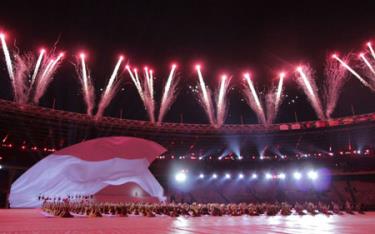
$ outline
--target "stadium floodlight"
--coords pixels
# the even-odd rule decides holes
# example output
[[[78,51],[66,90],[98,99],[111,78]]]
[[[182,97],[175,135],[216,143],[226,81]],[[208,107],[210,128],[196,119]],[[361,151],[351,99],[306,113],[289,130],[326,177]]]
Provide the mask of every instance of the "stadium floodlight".
[[[253,173],[251,177],[253,179],[257,179],[257,177],[258,177],[256,173]]]
[[[215,172],[212,176],[213,179],[216,179],[217,178],[217,174]]]
[[[228,179],[232,178],[231,177],[231,176],[228,172],[226,175],[225,173],[225,178]]]
[[[182,172],[177,173],[175,176],[175,180],[179,183],[184,183],[186,181],[187,177],[186,173],[182,171]]]
[[[266,173],[265,178],[268,180],[272,179],[272,174],[268,173]]]
[[[286,174],[284,173],[279,173],[277,177],[278,177],[278,179],[284,180],[286,178]]]
[[[244,177],[244,176],[241,172],[238,176],[239,179],[243,179]]]
[[[296,180],[300,180],[302,178],[302,174],[299,172],[297,171],[293,173],[293,178]]]
[[[316,180],[318,177],[318,173],[315,171],[311,171],[313,170],[309,171],[307,175],[308,175],[308,178],[312,180]]]
[[[205,177],[203,173],[202,172],[199,176],[200,179],[203,179]]]

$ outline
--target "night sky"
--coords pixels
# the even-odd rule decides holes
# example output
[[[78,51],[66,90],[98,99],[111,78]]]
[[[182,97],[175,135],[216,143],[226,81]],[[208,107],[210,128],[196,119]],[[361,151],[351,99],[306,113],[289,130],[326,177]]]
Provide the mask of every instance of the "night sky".
[[[187,86],[196,84],[197,78],[193,68],[195,63],[199,61],[204,65],[203,73],[212,90],[217,86],[219,74],[223,72],[233,75],[233,89],[230,93],[230,107],[227,123],[239,123],[242,115],[246,123],[256,123],[256,117],[247,105],[241,99],[241,73],[248,68],[254,75],[254,82],[259,90],[270,88],[275,81],[276,75],[281,69],[292,72],[298,63],[309,63],[317,70],[317,83],[322,83],[324,63],[327,55],[337,51],[342,53],[361,50],[369,39],[375,40],[375,1],[341,1],[277,1],[194,1],[159,1],[143,3],[139,1],[50,1],[43,2],[33,1],[22,2],[11,1],[1,1],[0,6],[0,28],[7,32],[9,46],[15,41],[21,52],[36,51],[42,46],[49,48],[58,40],[57,48],[67,52],[67,59],[57,73],[53,82],[42,100],[41,105],[50,107],[55,99],[55,108],[84,113],[84,104],[80,95],[80,88],[72,63],[75,55],[82,50],[88,53],[88,63],[96,89],[96,95],[100,95],[99,89],[105,86],[119,54],[123,53],[131,64],[152,66],[156,72],[157,101],[161,99],[161,89],[166,79],[171,61],[179,63],[180,95],[166,117],[166,121],[179,121],[182,115],[185,122],[207,123],[207,118]],[[374,93],[360,84],[358,80],[352,78],[345,86],[337,107],[334,117],[375,111]],[[107,110],[106,115],[119,116],[122,109],[124,118],[137,119],[147,119],[146,113],[128,75],[124,73],[122,86],[124,90],[117,95]],[[296,87],[296,82],[292,79],[287,79],[286,91],[289,96],[282,105],[280,114],[276,122],[294,121],[296,115],[299,120],[314,120],[316,117],[303,92]],[[11,88],[2,55],[0,66],[0,98],[11,99]]]

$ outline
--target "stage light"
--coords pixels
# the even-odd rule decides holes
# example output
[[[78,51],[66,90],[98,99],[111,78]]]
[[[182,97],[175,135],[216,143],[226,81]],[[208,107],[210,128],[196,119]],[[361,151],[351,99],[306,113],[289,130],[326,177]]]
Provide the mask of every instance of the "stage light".
[[[284,180],[286,177],[285,173],[279,173],[277,177],[282,180]]]
[[[268,180],[272,179],[272,174],[268,173],[266,173],[265,178]]]
[[[256,173],[253,173],[251,177],[253,179],[257,179],[257,177],[258,177]]]
[[[238,177],[239,179],[243,179],[244,177],[244,176],[241,172]]]
[[[213,179],[216,179],[217,178],[217,174],[215,172],[212,176]]]
[[[199,176],[200,179],[203,179],[205,177],[203,173],[202,172]]]
[[[1,166],[0,164],[0,171],[3,167],[2,164]]]
[[[300,180],[302,178],[302,174],[299,172],[295,172],[294,171],[293,176],[295,180]]]
[[[316,180],[318,177],[318,173],[314,171],[309,171],[307,175],[308,175],[308,179],[309,178],[312,180]]]
[[[231,177],[231,176],[228,172],[226,175],[225,173],[225,178],[228,179],[232,178]]]
[[[182,183],[186,181],[187,177],[186,173],[184,172],[180,172],[175,175],[175,180],[180,183]]]

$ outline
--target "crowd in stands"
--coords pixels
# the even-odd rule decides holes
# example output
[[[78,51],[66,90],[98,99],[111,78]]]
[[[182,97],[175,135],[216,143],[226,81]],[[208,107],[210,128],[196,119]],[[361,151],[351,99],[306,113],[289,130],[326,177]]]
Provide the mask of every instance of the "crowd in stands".
[[[186,203],[124,203],[96,202],[90,199],[85,199],[80,201],[76,200],[72,201],[68,199],[56,199],[50,200],[46,199],[43,203],[42,208],[43,213],[48,216],[65,217],[92,217],[115,216],[121,217],[132,216],[143,216],[147,217],[164,216],[176,217],[180,216],[195,217],[203,216],[207,215],[212,216],[243,216],[241,215],[256,216],[263,215],[272,216],[279,215],[286,216],[294,214],[299,215],[314,215],[319,214],[332,215],[334,214],[341,215],[345,213],[350,214],[364,214],[363,206],[359,204],[354,207],[348,200],[341,206],[335,202],[325,203],[319,202],[317,203],[309,202],[290,204],[285,202],[263,203],[231,203],[227,204],[219,203],[194,203],[190,204]]]

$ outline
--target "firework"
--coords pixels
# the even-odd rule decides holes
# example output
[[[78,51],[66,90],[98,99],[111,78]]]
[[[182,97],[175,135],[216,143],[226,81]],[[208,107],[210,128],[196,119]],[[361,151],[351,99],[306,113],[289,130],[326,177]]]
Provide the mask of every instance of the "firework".
[[[148,113],[149,118],[152,123],[155,123],[155,105],[154,96],[153,77],[153,72],[150,68],[150,71],[146,66],[144,69],[144,78],[143,80],[145,81],[143,85],[144,87],[144,95],[145,93],[144,102],[144,106],[145,106]]]
[[[267,124],[271,124],[273,122],[277,115],[278,110],[282,100],[282,97],[283,85],[285,77],[285,73],[281,72],[279,75],[279,80],[276,90],[275,88],[271,89],[266,96],[267,112]]]
[[[143,102],[144,98],[144,96],[142,87],[139,80],[137,70],[138,69],[134,68],[134,74],[131,70],[128,64],[126,67],[126,68],[133,82],[136,87],[139,94]]]
[[[38,74],[40,68],[42,63],[45,52],[45,50],[43,49],[41,49],[40,52],[37,62],[35,66],[34,71],[32,75],[30,86],[30,88],[32,87]]]
[[[174,78],[177,65],[173,64],[166,83],[164,89],[163,95],[161,101],[158,119],[158,123],[160,124],[162,122],[166,112],[170,107],[175,99],[177,91],[176,90],[178,82]]]
[[[370,71],[374,74],[375,74],[375,71],[373,67],[367,59],[365,55],[363,54],[365,53],[360,53],[359,56],[361,60],[362,58],[362,60],[366,65]]]
[[[373,89],[369,83],[365,80],[355,71],[346,63],[335,54],[333,54],[332,57],[333,58],[335,59],[353,75],[365,86],[371,88],[369,89]]]
[[[364,63],[361,68],[365,75],[369,80],[369,81],[372,91],[375,91],[375,53],[372,46],[371,42],[368,42],[367,45],[372,56],[372,59],[369,60],[364,53],[360,53],[359,57],[363,62]]]
[[[17,66],[20,70],[16,77],[14,70],[10,53],[6,43],[5,36],[5,34],[1,33],[0,36],[1,43],[5,59],[7,69],[11,82],[14,94],[14,100],[17,102],[22,103],[24,102],[23,85],[24,84],[19,82],[25,72],[26,66],[23,60],[20,56],[16,56],[16,60]],[[18,85],[22,84],[21,87]]]
[[[15,86],[14,81],[15,83],[14,76],[14,72],[12,64],[12,61],[10,55],[5,39],[5,36],[2,32],[0,35],[1,45],[2,43],[3,52],[5,57],[6,65],[9,76],[10,77],[13,84],[13,86]]]
[[[317,96],[318,90],[314,79],[313,78],[313,70],[308,66],[301,67],[300,65],[296,70],[297,74],[298,74],[297,79],[298,83],[302,88],[306,94],[319,119],[325,119],[319,97]]]
[[[91,82],[90,75],[89,71],[86,66],[86,55],[82,52],[79,57],[79,59],[81,66],[77,66],[77,71],[79,79],[82,85],[83,96],[86,104],[87,110],[87,114],[91,116],[92,116],[92,112],[94,107],[94,89]]]
[[[370,51],[373,58],[374,60],[375,58],[375,52],[370,41],[369,43],[368,41],[367,45]]]
[[[119,85],[119,82],[115,82],[118,75],[118,72],[121,64],[124,58],[123,56],[120,56],[113,71],[106,87],[102,95],[98,108],[98,110],[95,117],[98,118],[99,118],[103,115],[104,111],[109,104],[113,98]]]
[[[196,70],[198,75],[200,88],[201,88],[201,92],[199,93],[200,101],[208,117],[209,121],[212,126],[213,126],[217,125],[215,123],[214,111],[211,98],[211,93],[209,89],[207,88],[202,75],[200,65],[196,65]]]
[[[147,66],[144,69],[144,79],[142,80],[139,79],[138,71],[135,67],[132,73],[132,71],[128,65],[127,64],[126,68],[134,84],[143,103],[145,109],[148,115],[151,122],[155,124],[155,106],[154,95],[153,78],[154,80],[153,74],[153,70],[149,70]]]
[[[220,88],[216,99],[216,104],[217,104],[216,108],[217,112],[216,119],[216,125],[217,127],[221,127],[224,123],[227,112],[227,96],[230,80],[227,76],[227,75],[223,74],[221,78]]]
[[[331,116],[335,108],[340,94],[344,85],[347,80],[348,76],[348,70],[344,67],[336,60],[332,60],[331,58],[327,58],[325,68],[325,80],[323,90],[323,95],[325,102],[325,110],[326,110],[325,114],[327,118],[331,118]],[[349,55],[343,57],[343,62],[344,60],[346,64],[349,60]]]
[[[16,54],[14,57],[14,82],[15,86],[14,89],[15,97],[15,101],[21,104],[23,104],[27,103],[28,99],[28,88],[27,86],[28,82],[28,78],[32,69],[34,61],[34,57],[30,54],[26,54],[22,55]]]
[[[60,53],[57,57],[56,59],[50,59],[46,66],[45,67],[41,75],[36,80],[35,94],[34,95],[33,101],[35,104],[39,103],[40,98],[43,96],[47,88],[53,79],[53,77],[61,62],[64,55],[64,53]]]
[[[262,106],[260,102],[259,98],[255,89],[249,73],[245,73],[244,76],[246,83],[248,87],[244,89],[245,96],[248,104],[253,110],[256,114],[258,118],[258,119],[261,123],[266,124],[266,120],[263,107]]]

